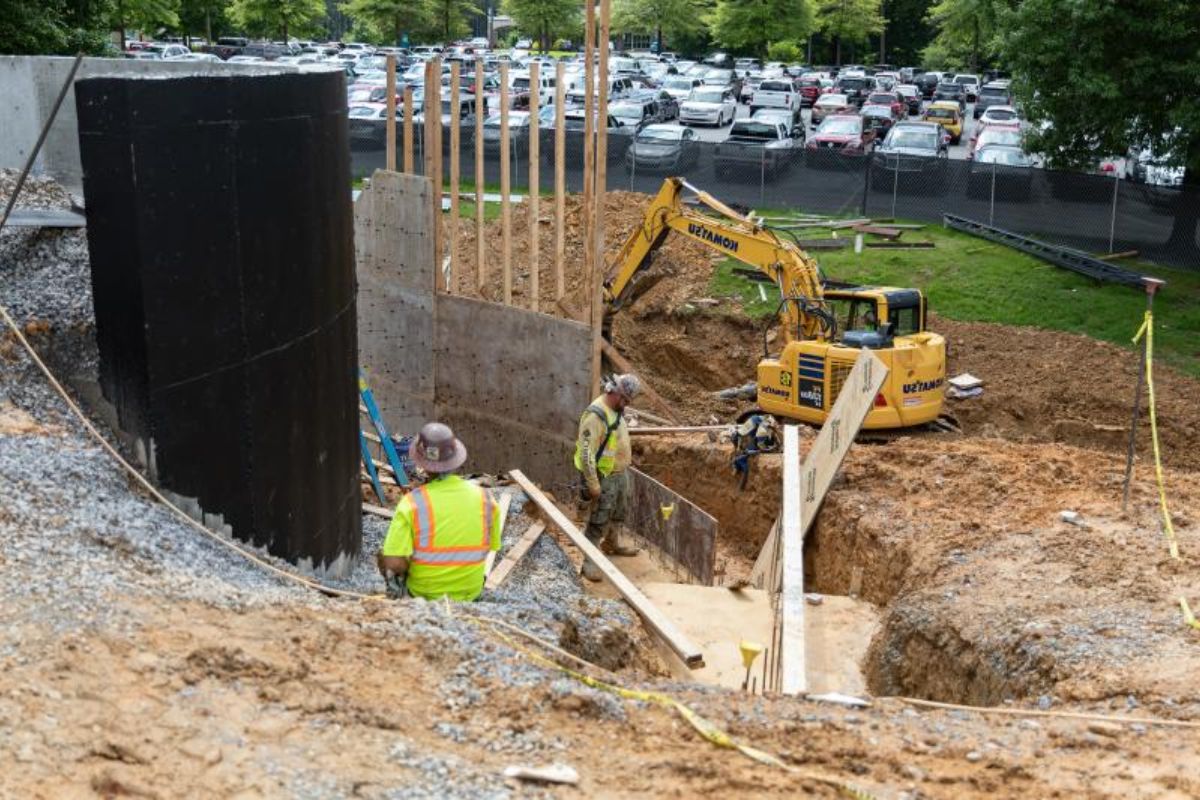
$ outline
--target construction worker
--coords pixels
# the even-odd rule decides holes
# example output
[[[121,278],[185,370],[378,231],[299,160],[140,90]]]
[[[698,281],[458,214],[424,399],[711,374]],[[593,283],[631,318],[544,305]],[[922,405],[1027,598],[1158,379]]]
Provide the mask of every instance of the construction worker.
[[[484,489],[456,474],[467,457],[466,448],[446,425],[432,421],[422,428],[412,450],[412,462],[430,477],[425,484],[409,493],[400,501],[377,559],[389,596],[398,598],[410,595],[431,600],[446,597],[459,601],[473,601],[481,594],[485,577],[485,562],[489,551],[500,549],[502,522],[499,507]]]
[[[628,469],[632,456],[628,429],[623,414],[624,409],[640,391],[641,385],[636,375],[624,374],[606,378],[604,392],[587,407],[581,416],[574,458],[574,466],[579,473],[581,501],[590,508],[585,536],[608,555],[633,556],[639,552],[638,548],[621,543],[619,527],[625,518],[630,492]],[[598,567],[589,559],[585,559],[582,575],[589,580],[598,581],[603,577]]]

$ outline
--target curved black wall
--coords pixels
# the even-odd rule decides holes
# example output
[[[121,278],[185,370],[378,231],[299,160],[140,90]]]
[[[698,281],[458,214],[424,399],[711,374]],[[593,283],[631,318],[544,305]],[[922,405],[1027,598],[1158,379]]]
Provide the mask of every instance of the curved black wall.
[[[78,81],[76,91],[102,387],[126,431],[137,438],[161,487],[197,500],[206,515],[221,515],[236,535],[293,561],[309,559],[318,567],[337,569],[360,548],[361,532],[357,430],[355,284],[344,77],[338,73],[154,79],[103,78]]]

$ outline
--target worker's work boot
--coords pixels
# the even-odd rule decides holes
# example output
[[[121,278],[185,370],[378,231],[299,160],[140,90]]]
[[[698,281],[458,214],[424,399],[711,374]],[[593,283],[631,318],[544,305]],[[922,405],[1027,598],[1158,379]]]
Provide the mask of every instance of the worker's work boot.
[[[588,580],[594,582],[598,582],[602,580],[603,574],[597,565],[590,559],[585,558],[581,572],[582,576]]]
[[[640,548],[627,539],[618,528],[612,527],[601,544],[601,549],[606,555],[624,557],[630,557],[635,556],[640,552]]]

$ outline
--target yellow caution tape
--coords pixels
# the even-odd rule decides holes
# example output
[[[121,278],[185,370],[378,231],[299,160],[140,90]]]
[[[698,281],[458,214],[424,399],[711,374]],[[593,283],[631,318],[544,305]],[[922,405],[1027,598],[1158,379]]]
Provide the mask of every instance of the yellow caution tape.
[[[601,681],[585,674],[561,665],[520,645],[496,627],[468,616],[458,615],[488,630],[515,651],[537,663],[559,671],[594,689],[605,691],[627,699],[652,703],[673,709],[678,713],[705,739],[716,746],[735,750],[758,763],[783,769],[800,777],[833,786],[849,797],[859,800],[874,800],[873,796],[834,777],[792,767],[773,755],[757,748],[737,742],[730,735],[683,703],[663,693],[630,689]]]
[[[1144,367],[1148,392],[1149,408],[1156,481],[1163,520],[1163,530],[1168,542],[1170,557],[1174,560],[1180,560],[1178,543],[1168,506],[1157,425],[1155,392],[1152,367],[1153,351],[1153,315],[1151,310],[1147,309],[1142,323],[1132,341],[1136,344],[1145,335],[1145,360]],[[1192,611],[1185,596],[1180,591],[1179,602],[1185,623],[1195,629],[1200,630],[1200,625]]]

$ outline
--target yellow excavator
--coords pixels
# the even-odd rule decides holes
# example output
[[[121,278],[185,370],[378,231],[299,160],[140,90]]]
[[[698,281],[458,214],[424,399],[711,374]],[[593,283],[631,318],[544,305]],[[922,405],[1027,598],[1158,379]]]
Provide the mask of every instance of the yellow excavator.
[[[638,284],[667,235],[673,231],[760,270],[781,292],[780,314],[784,345],[777,357],[765,353],[757,368],[757,401],[762,410],[778,417],[821,425],[830,411],[861,348],[871,349],[890,370],[863,425],[868,429],[894,429],[935,423],[943,409],[946,364],[944,337],[926,330],[927,302],[919,289],[834,284],[825,280],[817,263],[798,246],[758,220],[740,213],[680,178],[668,177],[648,209],[640,226],[632,232],[606,273],[604,298],[607,317],[633,301],[640,293]],[[685,189],[717,216],[694,209],[683,202]]]

